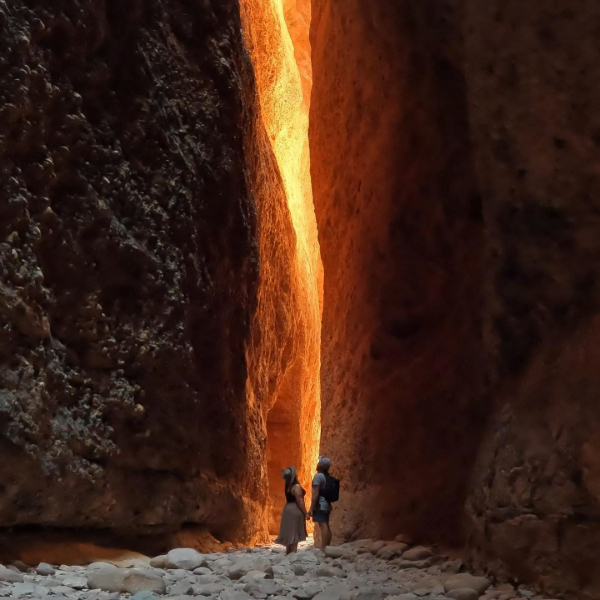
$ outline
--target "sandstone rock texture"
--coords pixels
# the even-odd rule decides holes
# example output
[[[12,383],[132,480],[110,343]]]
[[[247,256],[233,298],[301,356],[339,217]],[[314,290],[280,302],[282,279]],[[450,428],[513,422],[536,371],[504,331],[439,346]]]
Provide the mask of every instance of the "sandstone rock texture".
[[[479,423],[487,409],[483,388],[480,324],[483,238],[482,212],[472,163],[457,17],[449,2],[332,0],[313,4],[311,32],[314,83],[311,107],[310,138],[314,197],[325,276],[322,345],[322,450],[333,459],[333,473],[342,480],[342,495],[332,517],[335,533],[345,538],[362,535],[385,537],[405,532],[417,538],[432,537],[457,541],[465,489],[481,430]]]
[[[579,598],[600,596],[599,554],[600,534],[600,403],[600,378],[598,374],[600,242],[600,119],[596,108],[600,100],[600,47],[598,40],[600,13],[597,3],[560,0],[551,4],[537,1],[524,4],[468,1],[465,28],[472,132],[483,197],[487,239],[485,338],[490,361],[490,375],[498,408],[478,462],[468,506],[470,540],[477,564],[490,566],[495,575],[537,582],[552,594],[569,592]]]
[[[256,103],[254,77],[242,35],[238,3],[232,0],[131,2],[62,0],[0,3],[0,419],[1,427],[0,526],[30,524],[152,532],[177,528],[184,522],[204,524],[216,535],[250,539],[264,530],[266,408],[269,390],[248,379],[248,364],[256,359],[256,314],[261,269],[268,261],[257,232],[262,200],[285,202],[280,179]],[[267,363],[261,375],[276,388],[281,364],[273,371]],[[283,334],[268,351],[279,357],[290,340]],[[262,186],[270,178],[268,197]]]
[[[255,69],[261,120],[268,137],[281,179],[265,182],[265,200],[259,203],[259,236],[261,252],[261,280],[258,311],[253,334],[256,360],[251,362],[250,372],[264,398],[267,411],[267,471],[270,490],[269,512],[271,533],[277,533],[282,505],[285,501],[281,471],[291,465],[297,466],[300,482],[308,489],[310,485],[310,476],[317,459],[320,427],[320,351],[322,296],[322,270],[310,176],[308,133],[308,118],[312,79],[309,40],[310,0],[285,1],[242,0],[241,5],[245,36]],[[259,157],[256,164],[259,178],[264,168]]]
[[[423,536],[460,536],[461,505],[466,494],[467,538],[473,563],[501,580],[532,584],[551,594],[582,597],[600,596],[598,571],[600,451],[598,393],[598,220],[600,123],[595,108],[600,101],[598,32],[600,17],[596,3],[492,2],[373,2],[333,0],[313,6],[312,30],[314,85],[311,109],[311,151],[315,200],[325,272],[322,356],[323,450],[331,455],[342,482],[342,500],[333,525],[344,538],[365,533],[393,536],[399,530]]]

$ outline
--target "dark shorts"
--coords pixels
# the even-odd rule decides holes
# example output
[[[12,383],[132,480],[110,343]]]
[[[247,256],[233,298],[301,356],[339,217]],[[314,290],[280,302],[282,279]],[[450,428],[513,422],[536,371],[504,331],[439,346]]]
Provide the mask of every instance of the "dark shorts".
[[[313,522],[316,523],[328,523],[329,521],[330,513],[325,511],[319,510],[315,510],[313,513]]]

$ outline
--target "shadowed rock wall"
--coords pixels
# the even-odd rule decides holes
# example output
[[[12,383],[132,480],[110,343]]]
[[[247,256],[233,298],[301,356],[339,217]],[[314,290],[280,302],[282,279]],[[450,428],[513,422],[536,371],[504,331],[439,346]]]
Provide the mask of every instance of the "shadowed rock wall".
[[[472,165],[459,38],[454,25],[457,16],[448,2],[332,0],[314,3],[311,33],[314,80],[310,127],[311,161],[315,203],[325,276],[322,351],[323,452],[331,456],[335,474],[341,478],[343,495],[334,512],[333,523],[337,536],[389,536],[401,532],[456,541],[467,478],[478,442],[480,414],[487,409],[483,396],[480,327],[483,223]]]
[[[257,217],[265,178],[281,183],[258,115],[252,70],[243,42],[237,1],[115,1],[62,0],[50,4],[31,0],[0,4],[0,418],[1,428],[0,525],[31,524],[76,527],[102,527],[146,533],[174,529],[185,521],[206,525],[217,535],[248,539],[264,531],[265,393],[255,392],[247,402],[247,348],[252,361],[255,345],[249,346],[260,271]]]
[[[599,171],[600,122],[597,116],[600,14],[596,3],[492,2],[338,2],[334,0],[314,5],[312,34],[314,80],[311,131],[313,181],[325,275],[323,350],[323,450],[331,454],[343,484],[343,498],[333,522],[340,535],[393,534],[401,529],[424,536],[459,540],[465,494],[468,542],[474,564],[500,578],[539,587],[549,593],[591,598],[600,596],[598,571],[600,462],[598,383]],[[471,167],[471,153],[476,164],[477,186]]]
[[[549,5],[544,2],[467,2],[466,32],[470,110],[475,153],[483,192],[487,242],[485,338],[497,410],[479,460],[468,505],[470,542],[476,562],[502,577],[538,583],[550,594],[569,593],[579,598],[600,596],[600,445],[599,360],[600,192],[600,119],[597,109],[600,99],[600,10],[597,3],[560,0]]]

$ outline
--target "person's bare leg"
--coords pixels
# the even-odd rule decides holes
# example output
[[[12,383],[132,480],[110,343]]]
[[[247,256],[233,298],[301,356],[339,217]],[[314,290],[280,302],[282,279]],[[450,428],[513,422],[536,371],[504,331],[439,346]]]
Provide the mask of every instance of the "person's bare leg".
[[[321,540],[322,538],[321,533],[321,529],[320,524],[316,524],[314,525],[319,525],[314,527],[313,535],[314,547],[318,549],[321,548]]]
[[[332,533],[328,523],[319,523],[321,536],[321,548],[323,551],[326,547],[331,545]]]
[[[286,555],[288,555],[293,552],[293,545],[287,545],[286,548]]]

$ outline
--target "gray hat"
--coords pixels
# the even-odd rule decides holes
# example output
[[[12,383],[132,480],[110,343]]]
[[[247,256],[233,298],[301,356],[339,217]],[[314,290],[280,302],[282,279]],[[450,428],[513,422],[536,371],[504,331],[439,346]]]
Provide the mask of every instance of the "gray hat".
[[[328,457],[324,456],[319,456],[318,463],[323,468],[327,469],[331,467],[331,461]]]

